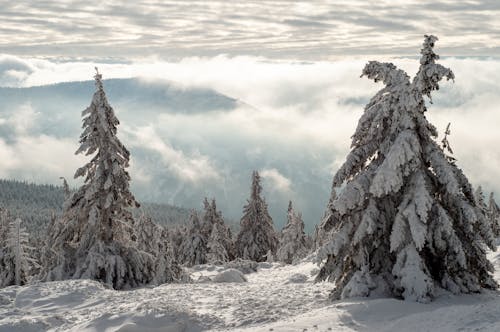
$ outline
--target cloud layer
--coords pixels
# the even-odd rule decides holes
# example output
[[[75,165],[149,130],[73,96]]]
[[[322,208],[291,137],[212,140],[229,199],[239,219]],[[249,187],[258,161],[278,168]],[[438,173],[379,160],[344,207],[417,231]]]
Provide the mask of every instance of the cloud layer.
[[[203,1],[170,1],[150,0],[118,2],[114,1],[81,0],[71,1],[67,0],[39,1],[18,0],[3,3],[0,12],[0,49],[9,54],[78,58],[129,58],[155,55],[165,59],[179,59],[190,56],[213,56],[221,54],[263,56],[269,58],[285,58],[317,60],[349,55],[376,54],[412,55],[423,34],[432,33],[443,38],[443,53],[450,55],[498,55],[500,44],[500,3],[495,0],[457,1],[453,0],[357,1],[338,0],[332,1],[295,1],[291,0],[230,2],[221,0]]]
[[[311,229],[323,213],[329,194],[332,175],[344,160],[349,149],[350,139],[365,104],[382,86],[359,76],[365,60],[325,62],[271,61],[263,58],[241,57],[187,58],[177,62],[145,61],[126,64],[114,63],[67,62],[62,64],[45,60],[4,56],[5,61],[0,60],[1,85],[27,86],[91,78],[94,65],[98,65],[105,78],[139,76],[144,88],[139,84],[124,95],[113,81],[104,82],[121,122],[118,135],[132,151],[131,173],[135,190],[141,198],[197,207],[204,195],[216,197],[223,212],[231,218],[238,219],[248,194],[251,170],[258,169],[262,174],[265,195],[278,226],[283,223],[288,200],[292,199]],[[475,185],[482,184],[486,191],[494,190],[500,194],[500,153],[496,147],[500,144],[500,133],[496,127],[500,120],[500,86],[500,60],[445,58],[440,63],[455,70],[456,82],[443,83],[433,97],[434,104],[429,106],[428,117],[442,132],[448,122],[452,123],[450,141],[459,164]],[[57,182],[60,175],[70,176],[83,160],[73,156],[79,132],[79,112],[91,101],[92,82],[73,92],[78,97],[71,103],[63,103],[63,113],[51,116],[47,126],[40,119],[46,120],[51,108],[38,109],[27,101],[15,108],[0,110],[0,156],[4,161],[0,166],[0,177],[26,177],[30,180]],[[192,89],[211,88],[240,101],[230,109],[210,108],[202,112],[184,112],[172,109],[151,111],[149,107],[140,107],[144,101],[133,95],[134,91],[143,94],[153,88],[160,94],[165,78],[176,83],[177,88],[201,100],[199,105],[210,104],[213,94],[192,94]],[[418,60],[398,58],[390,60],[412,75],[417,71]],[[48,101],[60,107],[61,95],[46,96]],[[19,71],[18,79],[14,80],[5,72]],[[63,86],[53,91],[66,93]]]

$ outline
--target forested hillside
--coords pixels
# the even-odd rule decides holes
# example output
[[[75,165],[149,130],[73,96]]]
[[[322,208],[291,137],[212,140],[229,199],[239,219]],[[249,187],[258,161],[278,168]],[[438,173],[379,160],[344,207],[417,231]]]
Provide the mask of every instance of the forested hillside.
[[[45,232],[45,228],[52,216],[60,213],[64,199],[63,186],[43,185],[13,180],[0,179],[0,208],[5,208],[14,216],[22,219],[24,225],[31,236],[38,237]],[[188,219],[189,213],[188,209],[165,204],[153,203],[141,203],[140,209],[134,209],[134,214],[139,215],[143,213],[151,217],[154,222],[161,225],[168,225],[184,223]]]

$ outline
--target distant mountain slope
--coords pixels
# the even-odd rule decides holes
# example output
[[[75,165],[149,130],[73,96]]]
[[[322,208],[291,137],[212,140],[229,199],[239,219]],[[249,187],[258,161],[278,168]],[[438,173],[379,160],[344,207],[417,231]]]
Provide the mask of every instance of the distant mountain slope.
[[[104,81],[107,96],[123,122],[129,122],[137,125],[162,113],[170,113],[193,114],[214,111],[229,111],[237,107],[238,101],[210,89],[194,88],[185,89],[171,82],[165,81],[145,81],[135,78],[127,79],[110,79]],[[81,82],[71,82],[24,88],[18,88],[0,87],[0,117],[9,118],[21,109],[28,107],[44,117],[37,117],[37,121],[31,129],[39,133],[60,137],[75,136],[74,128],[80,128],[81,124],[80,112],[87,107],[95,90],[93,81],[85,81]],[[6,128],[0,128],[0,135],[4,136],[8,134]],[[126,112],[122,110],[133,110],[133,112]]]
[[[52,216],[61,212],[64,196],[62,187],[51,185],[42,185],[11,180],[6,180],[0,179],[0,208],[5,208],[14,216],[22,219],[30,234],[34,236],[38,236],[42,235]],[[154,222],[163,225],[183,224],[188,218],[189,214],[189,210],[184,208],[173,206],[168,204],[146,203],[141,203],[141,208],[134,211],[136,215],[143,213],[150,216]]]
[[[141,106],[141,111],[146,111],[150,108],[156,110],[162,108],[166,111],[184,113],[194,113],[218,110],[232,110],[236,105],[238,101],[210,89],[190,87],[186,89],[168,81],[146,81],[136,78],[128,78],[126,79],[112,79],[104,80],[107,96],[117,106],[121,104]],[[78,81],[23,88],[0,87],[0,105],[9,105],[16,106],[26,102],[30,102],[37,106],[46,104],[51,105],[51,109],[67,105],[73,109],[76,101],[87,104],[95,89],[93,81]]]

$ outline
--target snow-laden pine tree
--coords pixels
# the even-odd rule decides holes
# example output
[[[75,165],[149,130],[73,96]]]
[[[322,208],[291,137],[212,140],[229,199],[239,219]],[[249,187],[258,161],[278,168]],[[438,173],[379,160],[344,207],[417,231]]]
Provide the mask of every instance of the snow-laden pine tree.
[[[278,240],[272,219],[268,213],[267,204],[261,196],[262,188],[260,182],[260,174],[255,170],[252,175],[251,195],[243,209],[244,214],[240,223],[241,227],[235,245],[238,257],[258,262],[265,261],[269,250],[274,255],[276,251]]]
[[[190,216],[189,226],[187,232],[179,249],[179,254],[178,259],[181,264],[188,266],[192,266],[206,263],[207,248],[206,241],[202,233],[201,227],[201,223],[197,212],[193,210]]]
[[[221,235],[223,234],[222,230],[219,224],[215,224],[210,235],[207,240],[207,252],[206,257],[207,263],[217,263],[226,262],[230,261],[229,254],[223,244],[223,239],[221,239]]]
[[[281,231],[276,257],[277,260],[289,264],[291,264],[298,261],[306,256],[308,252],[306,241],[306,235],[304,231],[304,223],[300,213],[295,212],[290,200],[287,212],[287,223]]]
[[[169,240],[168,232],[162,227],[154,223],[151,218],[143,214],[135,220],[133,227],[135,235],[133,239],[137,244],[138,249],[143,251],[151,255],[155,263],[155,273],[153,281],[154,284],[163,284],[183,280],[185,277],[181,267],[177,263],[172,245]]]
[[[15,280],[14,271],[14,263],[12,257],[12,253],[10,249],[9,242],[9,232],[12,219],[8,210],[0,208],[0,287],[4,287],[6,286],[13,285]]]
[[[66,178],[62,177],[59,178],[63,181],[63,186],[64,200],[68,200],[70,197],[71,191],[67,182]]]
[[[155,258],[150,254],[139,249],[137,243],[132,240],[133,232],[133,219],[129,208],[139,206],[129,189],[130,177],[126,169],[129,165],[130,154],[116,135],[119,122],[107,100],[102,81],[102,75],[97,72],[95,76],[96,91],[90,106],[82,112],[83,120],[83,132],[80,137],[80,146],[76,153],[94,157],[88,163],[76,171],[75,178],[84,177],[84,184],[65,201],[61,219],[51,226],[49,236],[49,247],[44,251],[47,256],[43,258],[44,265],[41,274],[42,279],[49,281],[81,278],[98,280],[118,289],[126,289],[154,282],[156,269]]]
[[[9,223],[10,224],[6,242],[4,246],[4,253],[2,267],[0,270],[0,287],[3,287],[11,285],[23,285],[29,282],[32,276],[32,271],[38,265],[32,256],[33,248],[29,246],[29,236],[25,228],[21,226],[22,222],[20,218],[17,218]]]
[[[224,262],[231,261],[234,257],[234,247],[230,228],[226,226],[221,212],[217,210],[216,202],[213,198],[210,204],[207,198],[205,198],[204,203],[204,210],[202,230],[202,234],[206,240],[207,248],[207,263]]]
[[[333,203],[333,211],[339,215],[331,219],[333,239],[320,250],[319,260],[326,260],[319,275],[336,283],[332,298],[363,296],[381,292],[406,299],[426,302],[436,294],[436,286],[457,293],[479,292],[482,288],[497,288],[496,283],[490,273],[494,268],[486,257],[485,246],[495,249],[490,223],[475,201],[472,188],[467,178],[452,160],[448,158],[435,140],[437,136],[436,128],[425,118],[426,107],[423,96],[430,97],[431,92],[439,88],[438,82],[444,77],[454,79],[452,71],[436,63],[438,57],[433,50],[437,37],[425,36],[419,70],[412,82],[405,72],[390,63],[369,62],[363,70],[363,75],[385,85],[368,103],[352,138],[352,149],[345,162],[333,177],[334,190],[341,190]]]
[[[173,251],[173,257],[175,257],[178,262],[182,262],[179,260],[181,247],[188,233],[188,229],[187,229],[186,225],[178,225],[174,226],[170,226],[168,229],[168,234],[169,242],[172,246],[171,250]]]
[[[496,237],[500,237],[500,208],[496,202],[494,196],[494,194],[495,193],[491,192],[489,197],[488,212],[489,217],[491,221],[492,225],[493,232]]]
[[[477,207],[482,210],[483,214],[487,216],[488,214],[488,207],[485,201],[485,198],[482,186],[479,185],[476,189],[474,193],[474,197]]]

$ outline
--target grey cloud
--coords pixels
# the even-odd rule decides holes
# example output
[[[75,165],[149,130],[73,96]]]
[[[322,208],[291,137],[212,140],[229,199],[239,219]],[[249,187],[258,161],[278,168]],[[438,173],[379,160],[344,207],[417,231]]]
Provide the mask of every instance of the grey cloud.
[[[229,2],[220,0],[207,2],[203,1],[138,1],[118,4],[94,0],[84,1],[36,1],[20,0],[5,4],[0,11],[3,25],[0,31],[0,48],[5,52],[18,55],[33,54],[48,56],[118,57],[129,58],[154,54],[165,58],[181,58],[187,56],[210,56],[219,54],[240,55],[257,55],[275,58],[297,58],[309,60],[327,59],[332,55],[391,54],[407,55],[415,54],[415,46],[420,44],[422,34],[431,32],[443,38],[442,53],[459,55],[463,54],[488,55],[498,54],[500,22],[497,18],[500,11],[499,1],[477,1],[464,3],[443,0],[403,3],[396,4],[391,1],[364,2],[310,1],[267,1]],[[469,47],[477,39],[473,48]]]
[[[336,26],[330,23],[320,22],[312,20],[302,19],[286,19],[282,21],[282,22],[288,25],[290,25],[296,27],[303,27],[310,28],[308,27],[319,28],[333,28]]]

